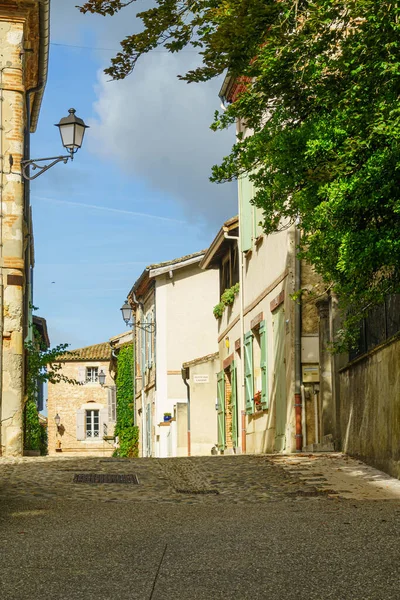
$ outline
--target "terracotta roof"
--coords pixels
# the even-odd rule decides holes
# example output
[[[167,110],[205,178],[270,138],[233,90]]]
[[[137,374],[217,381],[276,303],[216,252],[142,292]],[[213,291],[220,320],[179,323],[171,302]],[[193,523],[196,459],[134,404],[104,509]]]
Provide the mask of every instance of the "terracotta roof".
[[[71,361],[79,362],[84,361],[106,361],[110,360],[111,356],[111,348],[109,342],[105,342],[103,343],[94,345],[82,348],[75,349],[70,351],[66,354],[59,356],[57,359],[64,362]]]
[[[152,271],[176,265],[198,258],[199,262],[206,252],[206,249],[198,252],[187,255],[182,257],[159,263],[148,265],[144,270],[136,281],[128,294],[128,298],[132,296],[143,285],[147,285]],[[186,264],[182,264],[183,268]]]
[[[205,254],[206,250],[202,250],[195,253],[190,254],[182,257],[167,261],[156,264],[152,264],[146,267],[146,270],[152,270],[180,263],[200,256],[204,254]]]
[[[211,354],[198,358],[192,360],[187,362],[183,363],[183,367],[186,368],[199,364],[215,360],[219,358],[219,353],[217,352],[212,354]]]

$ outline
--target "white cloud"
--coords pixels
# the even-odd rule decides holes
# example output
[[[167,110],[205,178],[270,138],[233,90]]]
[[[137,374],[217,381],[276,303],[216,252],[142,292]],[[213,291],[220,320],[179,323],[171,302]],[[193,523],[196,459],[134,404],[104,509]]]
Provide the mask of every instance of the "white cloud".
[[[183,204],[188,215],[201,217],[216,224],[234,214],[236,209],[236,187],[232,185],[218,186],[209,182],[211,166],[220,161],[228,152],[233,141],[233,132],[215,133],[209,129],[214,110],[218,107],[218,90],[220,82],[210,82],[206,84],[187,84],[178,80],[176,76],[196,64],[194,55],[171,56],[165,53],[159,53],[144,57],[131,76],[123,81],[109,82],[102,72],[98,75],[97,100],[94,107],[99,119],[91,124],[90,148],[92,152],[117,162],[129,173],[144,178],[155,188],[163,190]]]
[[[181,204],[192,222],[200,219],[212,224],[215,228],[237,211],[237,189],[235,184],[216,185],[209,182],[211,166],[220,162],[229,151],[234,140],[234,131],[214,133],[209,129],[215,110],[219,108],[218,91],[222,81],[215,81],[204,84],[187,84],[178,80],[176,75],[196,66],[200,62],[195,52],[184,52],[174,55],[158,51],[141,58],[134,72],[124,81],[110,82],[101,69],[98,74],[94,109],[97,119],[90,122],[91,128],[86,143],[91,152],[117,164],[127,173],[166,193]],[[53,0],[52,38],[54,42],[87,45],[88,33],[93,47],[118,48],[120,39],[142,27],[141,22],[135,16],[139,10],[145,10],[153,3],[148,0],[133,4],[111,18],[92,15],[82,15],[75,7],[75,3],[67,3],[63,0]],[[105,68],[112,53],[98,52]],[[68,37],[73,30],[73,37]]]

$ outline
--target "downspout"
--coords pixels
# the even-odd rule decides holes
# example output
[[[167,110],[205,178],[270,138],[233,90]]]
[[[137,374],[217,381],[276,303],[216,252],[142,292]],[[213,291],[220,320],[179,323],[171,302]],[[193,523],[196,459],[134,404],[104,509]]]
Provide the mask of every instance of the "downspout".
[[[297,298],[295,302],[295,361],[295,426],[296,448],[296,452],[301,452],[303,447],[302,418],[302,413],[303,407],[301,389],[301,299]],[[299,292],[301,288],[301,261],[296,255],[295,264],[295,293]],[[295,251],[297,254],[301,239],[300,224],[297,222],[295,232]]]
[[[241,220],[239,215],[239,236],[230,236],[227,231],[224,231],[224,235],[225,239],[237,240],[239,259],[239,310],[240,332],[240,340],[241,362],[240,360],[241,370],[238,379],[241,383],[241,393],[240,397],[242,401],[244,397],[244,320],[244,287],[243,283],[244,279],[243,274],[243,254],[241,250],[241,231],[240,224]],[[242,419],[241,417],[242,438],[241,442],[242,448],[241,447],[242,453],[246,453],[246,430],[245,411],[241,411]],[[240,212],[240,205],[239,210]]]
[[[188,382],[189,376],[190,378],[189,372],[189,368],[182,367],[181,372],[182,378],[185,385],[187,389],[187,404],[188,408],[187,411],[187,436],[188,452],[188,456],[191,456],[191,418],[190,411],[191,407],[190,400],[191,402],[190,390],[190,386]]]

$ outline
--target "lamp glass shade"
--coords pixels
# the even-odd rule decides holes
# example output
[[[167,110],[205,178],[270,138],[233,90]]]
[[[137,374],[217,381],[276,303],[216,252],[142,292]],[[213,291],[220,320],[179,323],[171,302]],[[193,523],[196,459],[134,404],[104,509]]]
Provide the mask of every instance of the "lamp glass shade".
[[[104,385],[105,383],[106,378],[106,374],[102,371],[101,370],[98,376],[98,380],[100,384],[100,385]]]
[[[125,301],[124,305],[121,308],[122,315],[123,319],[127,325],[131,320],[132,316],[132,309],[130,305],[129,306],[128,301]]]
[[[62,118],[58,124],[56,125],[59,129],[63,145],[70,153],[74,153],[82,146],[85,130],[88,126],[84,122],[84,121],[75,115],[75,109],[69,109],[69,116]]]
[[[59,415],[57,412],[57,415],[55,417],[55,423],[57,427],[60,425],[61,420]]]

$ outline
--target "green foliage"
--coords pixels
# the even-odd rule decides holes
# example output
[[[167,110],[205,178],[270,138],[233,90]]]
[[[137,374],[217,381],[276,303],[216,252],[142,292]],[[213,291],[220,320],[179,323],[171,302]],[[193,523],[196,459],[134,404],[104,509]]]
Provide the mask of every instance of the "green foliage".
[[[223,302],[219,302],[213,309],[213,313],[216,319],[217,319],[221,318],[224,311],[225,310],[225,306]]]
[[[42,426],[40,425],[38,413],[35,400],[30,398],[29,397],[25,405],[25,414],[24,412],[25,420],[25,429],[24,446],[26,450],[41,450],[42,442]]]
[[[386,0],[185,0],[156,0],[155,7],[138,14],[144,25],[143,31],[127,37],[107,72],[115,79],[123,78],[131,72],[140,56],[161,45],[173,53],[190,46],[199,49],[200,65],[182,77],[188,81],[207,81],[228,69],[233,79],[241,82],[241,89],[225,112],[216,115],[213,130],[225,129],[240,119],[254,134],[245,138],[240,134],[231,152],[220,165],[213,168],[212,180],[221,183],[248,174],[257,191],[253,202],[263,210],[263,228],[267,234],[300,220],[302,230],[300,255],[310,263],[338,296],[343,313],[352,315],[345,323],[342,339],[351,343],[355,323],[387,294],[400,292],[400,188],[398,184],[400,157],[400,4]],[[109,0],[89,0],[80,10],[112,15],[129,3]]]
[[[221,318],[226,306],[230,306],[233,305],[236,296],[239,292],[240,288],[239,283],[237,283],[227,290],[226,288],[221,297],[221,301],[213,308],[213,313],[216,319]]]
[[[126,345],[121,348],[118,354],[117,363],[116,393],[117,405],[117,419],[115,429],[115,436],[119,436],[119,447],[113,455],[123,457],[138,457],[139,429],[134,424],[134,409],[133,364],[133,350],[132,345]]]
[[[72,353],[65,351],[69,344],[61,344],[51,349],[47,348],[36,328],[34,326],[33,331],[33,341],[25,343],[25,348],[27,357],[26,390],[27,398],[24,415],[25,416],[24,447],[27,450],[40,450],[42,455],[47,453],[47,432],[44,426],[40,424],[36,403],[39,387],[46,382],[54,383],[65,382],[75,385],[81,385],[74,379],[68,378],[61,373],[62,363],[56,362],[61,356],[66,356]]]

